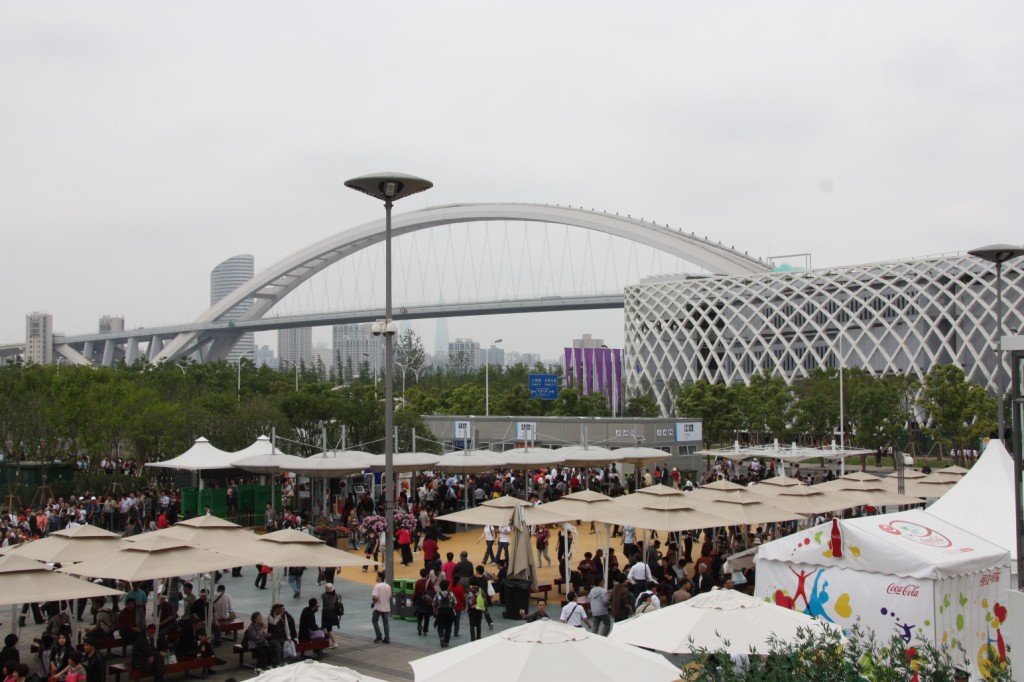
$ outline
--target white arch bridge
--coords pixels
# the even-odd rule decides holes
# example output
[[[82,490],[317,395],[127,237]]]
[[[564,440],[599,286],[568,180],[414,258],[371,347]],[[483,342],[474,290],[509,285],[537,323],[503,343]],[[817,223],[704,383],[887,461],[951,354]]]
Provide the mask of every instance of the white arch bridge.
[[[224,359],[244,332],[370,321],[383,318],[383,310],[376,306],[362,309],[293,314],[270,313],[280,302],[327,268],[384,241],[384,220],[377,220],[338,233],[298,251],[262,271],[190,323],[153,328],[64,337],[55,343],[55,355],[74,363],[107,365],[121,361],[131,363],[142,357],[153,363],[190,356],[205,361]],[[551,224],[576,228],[624,239],[686,262],[713,274],[756,274],[770,271],[768,263],[736,250],[665,225],[601,211],[539,204],[484,203],[437,206],[392,217],[393,239],[441,226],[499,221]],[[490,314],[596,309],[622,307],[624,297],[619,293],[545,296],[527,295],[468,302],[405,306],[396,301],[395,320]],[[235,320],[227,317],[239,304],[248,304],[248,310]],[[577,255],[547,254],[556,264]]]

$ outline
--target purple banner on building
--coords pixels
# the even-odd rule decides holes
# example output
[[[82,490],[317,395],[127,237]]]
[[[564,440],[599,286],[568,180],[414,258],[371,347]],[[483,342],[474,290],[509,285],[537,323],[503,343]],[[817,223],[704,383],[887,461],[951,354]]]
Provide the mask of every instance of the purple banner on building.
[[[564,351],[563,378],[563,383],[564,387],[568,387],[571,385],[572,367],[572,348],[565,348]]]

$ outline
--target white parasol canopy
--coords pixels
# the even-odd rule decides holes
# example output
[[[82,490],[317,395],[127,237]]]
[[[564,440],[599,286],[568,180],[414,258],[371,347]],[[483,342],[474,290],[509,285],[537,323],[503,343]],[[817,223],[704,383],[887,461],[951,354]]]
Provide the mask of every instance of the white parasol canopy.
[[[285,529],[257,537],[253,540],[246,539],[237,544],[231,545],[224,550],[247,559],[247,563],[260,563],[272,567],[319,566],[357,566],[377,564],[360,556],[327,546],[324,541],[306,533],[292,529]]]
[[[512,468],[535,468],[559,464],[564,461],[564,456],[561,451],[549,448],[532,446],[528,448],[508,450],[499,455],[505,466]]]
[[[170,538],[184,543],[188,545],[217,551],[236,546],[247,541],[255,541],[256,537],[252,532],[236,524],[212,515],[202,515],[181,521],[170,527],[147,534],[138,535],[126,538],[126,542],[138,542],[152,535]]]
[[[422,452],[393,453],[393,466],[395,473],[401,473],[425,470],[436,468],[440,459],[439,455]],[[379,454],[367,458],[369,462],[369,468],[375,471],[384,471],[386,467],[385,455]]]
[[[160,462],[151,462],[144,465],[150,467],[176,469],[200,472],[206,470],[227,469],[231,468],[234,461],[239,458],[236,453],[230,453],[215,447],[204,436],[196,439],[192,447],[180,455],[171,459]]]
[[[446,471],[465,474],[488,471],[502,466],[502,460],[498,454],[485,450],[471,450],[467,451],[454,451],[443,454],[437,463],[437,468]]]
[[[591,682],[620,682],[624,680],[642,680],[646,682],[678,681],[680,670],[660,655],[618,642],[554,621],[540,621],[517,627],[410,662],[416,682],[461,682],[478,679],[484,669],[488,682],[564,682],[569,679]]]
[[[187,575],[256,563],[245,558],[222,552],[193,547],[180,540],[151,533],[133,536],[133,541],[124,543],[118,551],[110,553],[106,556],[63,567],[60,571],[86,577],[116,579],[133,582]]]
[[[810,488],[828,491],[838,491],[853,500],[856,506],[865,505],[877,506],[898,505],[910,505],[922,502],[920,498],[900,494],[888,488],[879,477],[863,472],[853,472],[841,477],[812,486]]]
[[[621,510],[615,503],[613,498],[594,491],[582,490],[581,491],[564,496],[558,500],[542,505],[548,511],[552,511],[562,515],[567,518],[584,522],[598,522],[612,524],[619,523],[616,514]]]
[[[668,458],[670,454],[662,450],[655,448],[643,446],[628,446],[626,447],[618,448],[613,451],[618,459],[617,461],[637,465],[642,465],[664,460]]]
[[[291,471],[303,476],[331,478],[359,473],[367,469],[375,456],[371,453],[354,450],[350,451],[330,451],[302,459],[300,463],[287,463],[281,471]]]
[[[250,682],[385,682],[384,680],[366,675],[347,667],[337,666],[322,662],[307,659],[302,661],[268,670],[250,679]]]
[[[770,650],[769,638],[773,635],[783,641],[796,640],[798,628],[837,632],[842,639],[839,629],[825,621],[748,596],[736,591],[715,589],[686,601],[643,614],[616,625],[610,636],[610,640],[674,654],[689,654],[693,649],[705,648],[711,651],[725,650],[737,654],[748,654],[753,650],[763,654]]]
[[[614,451],[603,447],[589,445],[585,446],[577,445],[572,445],[558,449],[557,453],[562,456],[564,463],[571,466],[601,466],[621,461],[618,450]]]

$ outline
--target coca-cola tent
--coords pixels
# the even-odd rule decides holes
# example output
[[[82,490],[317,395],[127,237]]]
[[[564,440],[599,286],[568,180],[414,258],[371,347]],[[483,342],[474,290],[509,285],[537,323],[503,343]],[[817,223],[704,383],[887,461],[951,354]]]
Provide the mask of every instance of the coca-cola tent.
[[[921,645],[920,635],[935,643],[959,641],[978,673],[988,647],[994,657],[1005,656],[1003,625],[1007,620],[1007,592],[1010,587],[1010,553],[981,538],[917,509],[883,515],[832,521],[763,545],[757,555],[755,596],[833,622],[847,630],[859,620],[862,626],[886,643],[895,632],[909,645]]]

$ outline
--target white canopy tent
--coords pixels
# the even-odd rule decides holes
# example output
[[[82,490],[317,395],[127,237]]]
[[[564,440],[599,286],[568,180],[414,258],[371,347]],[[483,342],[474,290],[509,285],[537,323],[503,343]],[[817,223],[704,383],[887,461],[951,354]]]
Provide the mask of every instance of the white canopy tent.
[[[981,456],[967,474],[927,509],[929,514],[982,538],[997,546],[1008,550],[1013,560],[1013,569],[1016,574],[1016,528],[1014,518],[1014,474],[1013,459],[1000,440],[991,440]]]
[[[199,437],[187,451],[171,459],[159,462],[151,462],[146,464],[147,467],[184,470],[200,473],[204,471],[215,470],[231,469],[235,460],[240,459],[239,453],[230,453],[215,447],[205,437]]]
[[[990,642],[1001,641],[1010,571],[1009,552],[919,509],[845,520],[836,519],[760,546],[755,560],[757,569],[755,596],[826,620],[847,629],[857,622],[885,643],[895,633],[910,645],[921,635],[934,642],[960,641],[972,662],[977,676]]]

